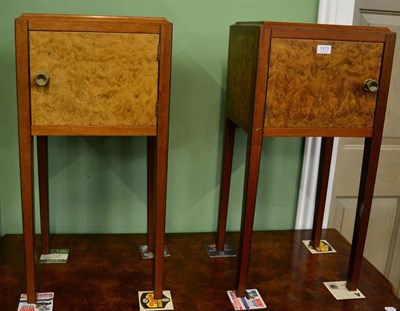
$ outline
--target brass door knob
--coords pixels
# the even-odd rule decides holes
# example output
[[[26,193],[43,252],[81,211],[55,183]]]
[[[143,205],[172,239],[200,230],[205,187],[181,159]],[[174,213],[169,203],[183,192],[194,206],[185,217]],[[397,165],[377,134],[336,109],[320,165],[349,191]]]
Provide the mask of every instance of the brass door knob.
[[[35,83],[39,86],[45,86],[49,83],[50,77],[48,73],[44,72],[40,72],[36,74],[35,79]]]
[[[377,80],[371,79],[366,79],[364,83],[364,90],[368,92],[374,93],[378,91],[379,87],[379,82]]]

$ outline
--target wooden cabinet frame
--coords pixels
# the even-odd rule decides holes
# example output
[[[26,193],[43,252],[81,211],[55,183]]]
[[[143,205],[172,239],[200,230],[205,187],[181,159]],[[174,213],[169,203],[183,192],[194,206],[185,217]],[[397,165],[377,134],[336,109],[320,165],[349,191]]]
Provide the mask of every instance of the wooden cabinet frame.
[[[245,173],[239,261],[238,268],[237,291],[238,296],[244,296],[246,287],[249,264],[262,143],[263,136],[300,137],[322,137],[322,145],[312,237],[312,246],[319,246],[328,183],[333,141],[333,137],[365,137],[365,145],[356,218],[347,279],[347,286],[350,291],[358,288],[361,266],[378,162],[394,51],[395,33],[383,28],[263,22],[241,22],[231,26],[230,31],[224,138],[217,244],[218,251],[222,251],[224,247],[235,131],[238,126],[246,132],[248,137]],[[365,92],[365,97],[370,96],[366,101],[376,103],[372,108],[372,120],[367,122],[362,117],[360,122],[348,123],[338,121],[334,111],[343,105],[351,105],[350,101],[336,99],[342,89],[338,88],[336,94],[327,92],[331,85],[321,85],[309,84],[300,97],[304,102],[303,107],[309,105],[308,111],[314,112],[315,98],[311,95],[313,91],[322,93],[321,100],[326,104],[330,99],[337,106],[329,111],[317,110],[325,117],[314,122],[310,122],[308,113],[298,114],[289,107],[280,114],[286,114],[288,120],[275,126],[270,122],[266,122],[273,112],[270,102],[270,96],[284,87],[285,81],[273,84],[274,65],[282,67],[295,61],[290,55],[295,54],[297,50],[284,51],[283,57],[274,57],[273,42],[293,40],[297,43],[314,41],[333,45],[332,55],[335,51],[334,42],[347,45],[356,42],[358,46],[374,44],[381,46],[381,54],[374,54],[379,66],[377,76],[373,78],[379,81],[379,90],[375,94]],[[287,91],[297,91],[304,86],[296,83],[301,73],[283,72],[283,77],[289,83],[294,76],[295,83],[285,92],[281,92],[282,102],[277,103],[278,108],[290,101],[295,105],[300,104],[293,94],[286,95]],[[339,86],[346,85],[348,92],[363,95],[363,80],[354,86],[344,74],[340,73],[337,82]],[[362,113],[364,106],[357,106],[352,113],[357,119]],[[299,115],[306,119],[299,126],[296,119]],[[321,56],[314,49],[315,61]],[[350,72],[355,65],[350,59]],[[297,55],[300,62],[305,55]],[[343,118],[348,116],[342,113]]]
[[[33,186],[34,181],[33,170],[33,137],[37,135],[38,171],[39,179],[41,232],[43,253],[47,253],[49,249],[49,208],[48,203],[47,136],[147,136],[148,152],[148,242],[149,251],[155,252],[155,297],[160,299],[162,295],[166,197],[168,147],[170,85],[171,65],[172,31],[172,24],[163,18],[62,15],[30,14],[24,14],[15,20],[16,45],[17,85],[21,186],[23,221],[28,302],[33,304],[37,290],[35,271],[35,232]],[[108,33],[126,33],[157,34],[159,38],[158,73],[156,125],[152,126],[119,125],[83,126],[74,125],[62,126],[38,126],[32,125],[31,106],[31,83],[30,72],[29,31]]]

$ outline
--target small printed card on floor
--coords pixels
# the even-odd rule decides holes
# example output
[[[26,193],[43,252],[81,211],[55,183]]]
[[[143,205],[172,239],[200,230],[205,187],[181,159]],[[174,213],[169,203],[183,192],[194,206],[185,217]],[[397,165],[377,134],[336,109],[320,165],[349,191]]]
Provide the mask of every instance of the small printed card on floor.
[[[44,264],[53,263],[67,263],[69,253],[69,249],[51,249],[49,253],[50,254],[42,254],[40,258],[40,263]]]
[[[312,240],[302,240],[303,243],[312,254],[334,253],[336,253],[336,250],[325,240],[321,240],[319,245],[320,246],[316,248],[312,246],[311,241]]]
[[[139,291],[138,293],[139,299],[140,311],[153,310],[174,310],[171,296],[171,292],[169,290],[165,290],[164,289],[163,294],[161,299],[154,299],[154,292],[152,291]]]
[[[236,255],[232,247],[228,243],[224,244],[224,248],[223,251],[217,251],[217,247],[215,243],[211,244],[205,244],[205,247],[210,258],[225,257],[236,257]]]
[[[150,259],[154,258],[154,253],[148,251],[148,245],[140,245],[139,248],[142,258],[143,259]],[[169,257],[170,255],[170,253],[166,246],[164,248],[164,257]]]
[[[246,292],[245,297],[237,297],[235,291],[227,291],[227,293],[234,309],[235,310],[245,310],[260,309],[264,309],[268,307],[266,305],[259,293],[257,289],[247,289]]]
[[[34,304],[28,304],[27,299],[27,295],[25,294],[21,294],[19,303],[17,311],[52,311],[53,309],[54,293],[52,292],[49,292],[45,293],[37,293],[36,299],[36,303]]]
[[[324,282],[324,284],[330,292],[336,299],[336,300],[340,300],[359,299],[366,298],[358,289],[354,291],[349,291],[346,286],[346,281],[337,281],[333,282]]]

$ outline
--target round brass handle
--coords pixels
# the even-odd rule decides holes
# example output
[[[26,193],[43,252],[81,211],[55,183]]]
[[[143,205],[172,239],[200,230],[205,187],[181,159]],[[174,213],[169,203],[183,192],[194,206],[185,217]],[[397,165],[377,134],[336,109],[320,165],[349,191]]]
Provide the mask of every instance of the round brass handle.
[[[45,86],[49,83],[50,77],[48,73],[44,72],[40,72],[36,74],[35,79],[35,83],[39,86]]]
[[[374,93],[378,91],[379,87],[379,82],[377,80],[371,79],[366,79],[364,83],[364,90],[368,92]]]

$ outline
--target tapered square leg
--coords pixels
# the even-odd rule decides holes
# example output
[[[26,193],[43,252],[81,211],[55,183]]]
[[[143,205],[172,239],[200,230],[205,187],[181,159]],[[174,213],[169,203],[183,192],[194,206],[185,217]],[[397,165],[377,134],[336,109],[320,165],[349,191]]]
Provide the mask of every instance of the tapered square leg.
[[[259,133],[253,133],[253,135],[249,134],[247,149],[246,163],[245,180],[243,199],[242,222],[240,241],[240,248],[241,252],[239,256],[238,271],[238,288],[236,292],[238,297],[242,297],[245,295],[251,248],[252,234],[254,219],[258,181],[261,155],[262,137]]]
[[[33,184],[33,138],[29,135],[24,135],[20,131],[20,163],[21,185],[22,210],[23,218],[23,230],[24,240],[25,262],[26,275],[27,289],[27,295],[28,303],[34,303],[36,299],[36,288],[35,265],[35,228]]]
[[[319,167],[319,171],[317,187],[316,200],[312,232],[311,240],[311,244],[315,249],[319,248],[321,239],[321,234],[323,222],[326,200],[330,169],[332,154],[333,145],[334,139],[333,137],[323,137],[321,144],[321,153]]]
[[[227,117],[225,123],[225,128],[223,148],[222,172],[221,179],[220,201],[219,208],[217,239],[216,247],[218,252],[222,252],[224,250],[226,231],[228,208],[230,188],[234,144],[235,134],[235,124]]]
[[[154,253],[155,243],[155,167],[156,137],[152,136],[148,136],[147,139],[147,232],[147,240],[148,252]]]
[[[160,90],[159,97],[157,134],[156,143],[155,176],[155,266],[155,282],[154,299],[161,299],[163,292],[163,277],[164,255],[165,236],[167,181],[168,153],[169,127],[169,113],[170,81],[172,25],[161,25],[160,60]]]
[[[365,142],[359,191],[352,243],[346,287],[351,291],[357,290],[359,282],[361,267],[367,232],[372,203],[375,182],[378,164],[381,142],[381,137],[376,137],[374,138],[366,138]]]
[[[28,303],[34,303],[36,299],[35,268],[35,237],[33,175],[33,139],[31,135],[30,100],[29,93],[25,91],[30,87],[29,75],[28,46],[28,38],[27,21],[23,20],[16,20],[15,24],[16,40],[16,46],[17,86],[18,112],[19,134],[20,175],[23,224],[24,245],[25,257],[26,280],[27,288],[26,290]]]
[[[38,136],[37,139],[38,170],[39,188],[40,210],[41,235],[42,249],[42,254],[48,254],[50,249],[49,242],[49,236],[50,232],[49,227],[49,207],[48,184],[48,136]]]
[[[163,275],[164,255],[165,233],[166,211],[166,196],[167,174],[167,164],[168,148],[167,150],[168,138],[166,134],[164,137],[157,137],[157,143],[156,150],[157,148],[156,165],[156,196],[155,237],[155,299],[161,299],[162,295]]]

